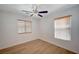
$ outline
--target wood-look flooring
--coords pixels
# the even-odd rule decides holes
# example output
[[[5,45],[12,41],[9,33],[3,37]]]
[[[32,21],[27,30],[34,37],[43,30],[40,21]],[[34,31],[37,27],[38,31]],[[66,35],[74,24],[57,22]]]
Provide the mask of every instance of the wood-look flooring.
[[[41,40],[40,39],[36,39],[38,40],[35,40],[25,43],[12,47],[0,50],[0,53],[3,54],[73,54],[73,52],[67,50],[57,46],[49,43]]]

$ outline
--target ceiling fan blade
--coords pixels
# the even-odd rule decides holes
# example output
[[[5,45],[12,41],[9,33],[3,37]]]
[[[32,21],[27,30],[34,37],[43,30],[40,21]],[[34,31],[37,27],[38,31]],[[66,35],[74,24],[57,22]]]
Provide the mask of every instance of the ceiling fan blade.
[[[38,14],[38,16],[43,17],[42,15]]]
[[[33,11],[37,11],[38,7],[36,4],[33,4],[32,7]]]
[[[22,10],[23,12],[28,13],[33,13],[30,11]]]
[[[31,16],[35,15],[33,14],[29,15]]]
[[[48,11],[40,11],[37,13],[48,13]]]

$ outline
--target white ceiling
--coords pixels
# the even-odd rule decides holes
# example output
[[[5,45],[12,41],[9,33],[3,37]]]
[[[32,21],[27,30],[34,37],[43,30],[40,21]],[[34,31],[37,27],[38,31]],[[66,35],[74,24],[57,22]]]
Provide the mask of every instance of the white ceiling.
[[[2,11],[6,11],[19,14],[25,15],[28,16],[23,12],[21,11],[24,10],[31,11],[32,9],[32,5],[34,4],[1,4],[0,7],[1,12]],[[44,14],[44,18],[47,14],[48,16],[50,13],[55,11],[59,9],[60,8],[67,6],[68,8],[67,4],[38,4],[40,5],[36,5],[38,6],[38,10],[44,10],[42,11],[47,10],[49,12],[46,14]],[[36,17],[35,15],[34,17]],[[37,15],[37,17],[38,17],[38,16]]]

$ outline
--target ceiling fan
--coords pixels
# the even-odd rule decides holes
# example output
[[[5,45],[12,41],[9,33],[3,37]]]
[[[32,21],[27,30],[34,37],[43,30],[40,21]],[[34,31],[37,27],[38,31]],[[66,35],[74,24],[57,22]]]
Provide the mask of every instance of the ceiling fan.
[[[38,6],[36,5],[32,7],[32,11],[23,10],[21,10],[27,14],[30,14],[30,16],[38,15],[38,16],[42,17],[44,16],[40,14],[47,13],[49,12],[47,11],[38,11]]]

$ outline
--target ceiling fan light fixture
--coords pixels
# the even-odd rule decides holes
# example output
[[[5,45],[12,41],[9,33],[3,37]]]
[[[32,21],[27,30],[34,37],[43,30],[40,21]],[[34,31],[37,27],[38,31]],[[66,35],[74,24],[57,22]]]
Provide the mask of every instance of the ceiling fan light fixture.
[[[27,13],[32,14],[29,16],[35,16],[33,15],[43,17],[41,14],[46,13],[48,13],[48,11],[38,11],[38,9],[37,5],[33,7],[35,8],[32,9],[32,11],[21,10],[27,14],[29,14]]]

